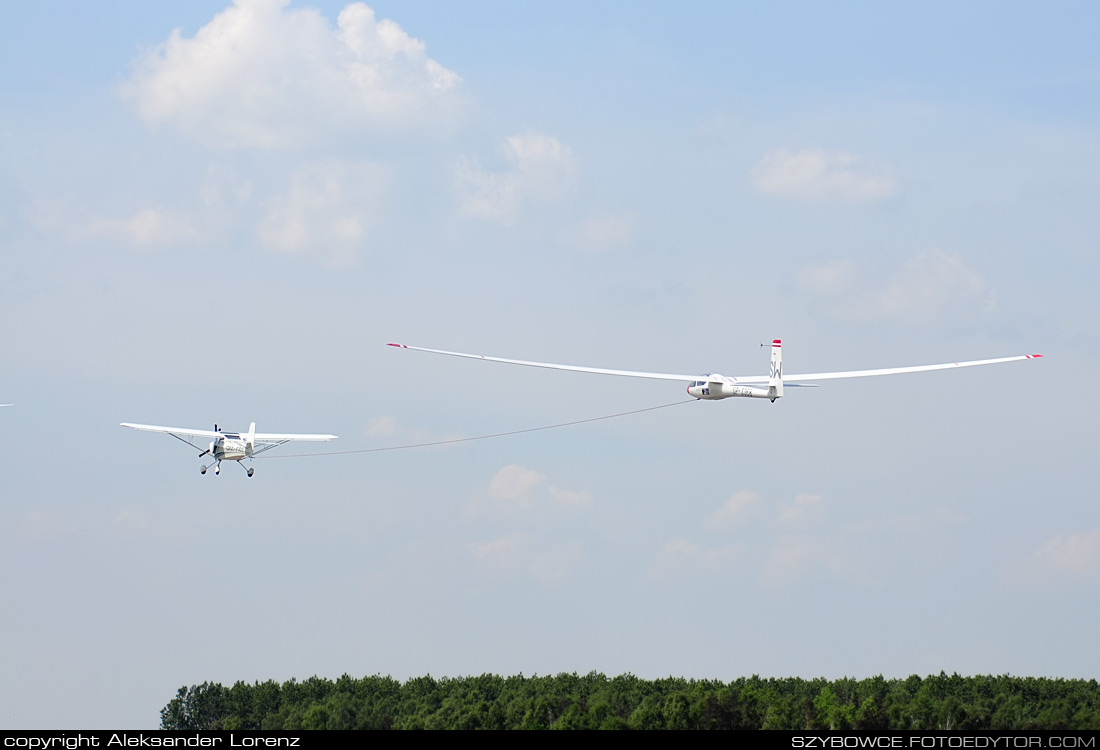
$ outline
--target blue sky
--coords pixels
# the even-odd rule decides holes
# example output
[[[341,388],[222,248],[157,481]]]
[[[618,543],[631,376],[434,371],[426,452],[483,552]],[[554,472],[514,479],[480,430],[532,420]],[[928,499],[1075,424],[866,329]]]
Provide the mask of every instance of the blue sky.
[[[1097,279],[1100,65],[1090,33],[1098,19],[1093,4],[743,5],[437,3],[318,4],[242,2],[19,5],[0,28],[0,403],[0,440],[6,468],[0,481],[1,727],[155,727],[158,709],[184,684],[353,675],[603,672],[733,679],[739,675],[862,676],[939,672],[1095,677],[1100,521],[1091,469],[1096,446]],[[199,476],[197,459],[172,439],[120,429],[119,421],[339,434],[342,451],[526,429],[678,401],[680,385],[521,369],[395,350],[387,342],[620,369],[748,375],[767,371],[762,341],[783,338],[787,372],[884,367],[1043,352],[1046,359],[981,369],[829,384],[767,402],[697,403],[576,427],[445,447],[357,455],[257,460],[254,479],[230,465],[221,477]]]

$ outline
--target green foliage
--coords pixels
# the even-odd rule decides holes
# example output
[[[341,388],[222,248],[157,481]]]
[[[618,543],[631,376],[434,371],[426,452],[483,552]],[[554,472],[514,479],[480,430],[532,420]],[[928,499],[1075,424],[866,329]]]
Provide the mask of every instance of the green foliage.
[[[643,680],[629,674],[609,678],[599,672],[538,677],[484,675],[458,678],[417,677],[402,683],[387,676],[352,677],[346,674],[334,681],[314,676],[304,681],[237,683],[229,688],[213,683],[181,688],[161,711],[161,728],[179,730],[212,729],[706,729],[861,730],[1100,729],[1100,691],[1096,681],[980,676],[939,675],[892,680],[882,678],[825,680],[740,678],[730,683],[674,678]]]

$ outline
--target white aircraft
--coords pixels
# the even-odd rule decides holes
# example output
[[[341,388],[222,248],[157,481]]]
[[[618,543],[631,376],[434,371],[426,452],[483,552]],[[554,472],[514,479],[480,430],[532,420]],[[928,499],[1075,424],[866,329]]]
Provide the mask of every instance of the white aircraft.
[[[327,441],[337,439],[336,435],[318,434],[278,434],[256,433],[254,421],[246,433],[233,433],[221,431],[215,423],[213,431],[180,428],[129,423],[119,423],[123,426],[142,431],[165,433],[200,450],[199,458],[209,455],[215,460],[210,464],[201,466],[200,473],[204,475],[212,465],[215,469],[215,475],[219,475],[222,460],[234,460],[246,470],[248,477],[252,477],[255,471],[251,466],[245,467],[239,462],[253,457],[285,443],[293,441]],[[188,438],[212,438],[206,450]]]
[[[784,385],[791,387],[812,387],[802,385],[808,381],[814,381],[887,375],[949,369],[1041,358],[1041,354],[1024,355],[994,359],[894,368],[805,374],[787,376],[791,382],[786,382],[782,367],[782,348],[780,339],[775,339],[771,345],[771,373],[765,376],[731,377],[715,373],[703,375],[688,375],[642,372],[564,365],[507,359],[416,347],[393,343],[387,345],[399,348],[517,365],[601,374],[687,382],[687,394],[702,400],[718,400],[732,397],[765,398],[773,402],[783,396]],[[751,384],[767,384],[767,387],[758,387]]]

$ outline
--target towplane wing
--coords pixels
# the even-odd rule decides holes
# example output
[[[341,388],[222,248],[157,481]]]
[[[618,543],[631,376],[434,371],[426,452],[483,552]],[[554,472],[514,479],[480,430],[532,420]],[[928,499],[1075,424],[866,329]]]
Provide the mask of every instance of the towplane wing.
[[[184,437],[197,437],[214,438],[227,435],[236,435],[247,436],[249,433],[234,433],[223,431],[214,431],[129,423],[120,423],[120,425],[138,430],[162,433]],[[293,441],[327,441],[337,439],[336,435],[320,434],[290,434],[268,433],[254,433],[253,437],[256,443],[265,443],[270,442],[283,443]]]

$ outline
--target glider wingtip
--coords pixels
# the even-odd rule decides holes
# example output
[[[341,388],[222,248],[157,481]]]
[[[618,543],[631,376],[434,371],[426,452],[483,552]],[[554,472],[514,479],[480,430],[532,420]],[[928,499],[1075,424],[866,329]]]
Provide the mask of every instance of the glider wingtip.
[[[1032,355],[1027,355],[1027,358],[1031,359],[1034,358],[1042,358],[1045,356],[1042,354],[1030,354]]]
[[[403,348],[408,348],[407,346],[402,344],[396,343],[388,343],[387,345],[392,347]]]

